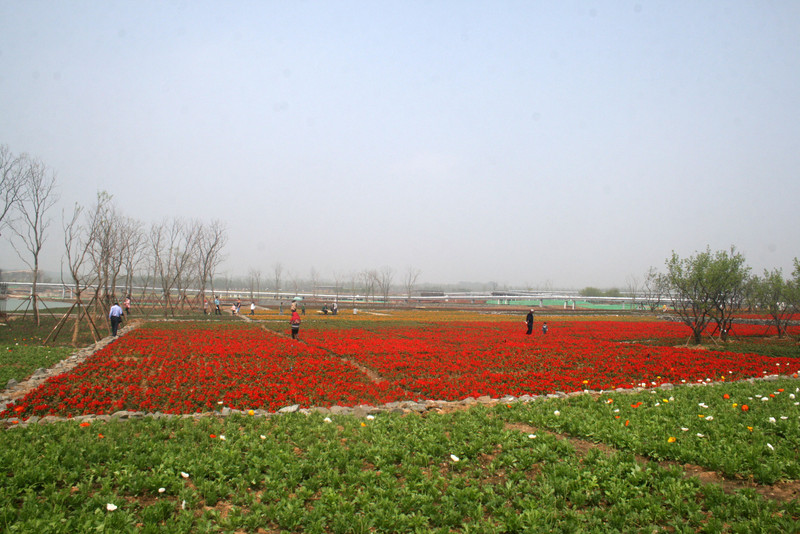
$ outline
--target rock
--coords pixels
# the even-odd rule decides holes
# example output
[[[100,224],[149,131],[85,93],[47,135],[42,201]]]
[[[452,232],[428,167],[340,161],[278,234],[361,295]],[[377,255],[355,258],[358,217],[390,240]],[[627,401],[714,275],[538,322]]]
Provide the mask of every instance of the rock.
[[[278,413],[293,413],[297,412],[300,408],[301,407],[297,404],[285,407],[278,410]]]
[[[13,378],[12,378],[8,380],[6,387],[6,389],[11,389],[17,386],[18,384],[17,380],[16,380]]]

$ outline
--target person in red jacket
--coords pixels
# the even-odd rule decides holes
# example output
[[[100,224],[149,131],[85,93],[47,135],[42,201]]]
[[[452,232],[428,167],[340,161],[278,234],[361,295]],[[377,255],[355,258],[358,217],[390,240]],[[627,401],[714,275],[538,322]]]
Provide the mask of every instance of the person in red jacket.
[[[297,339],[300,327],[301,321],[300,315],[298,313],[295,309],[292,313],[290,318],[290,322],[292,339]]]

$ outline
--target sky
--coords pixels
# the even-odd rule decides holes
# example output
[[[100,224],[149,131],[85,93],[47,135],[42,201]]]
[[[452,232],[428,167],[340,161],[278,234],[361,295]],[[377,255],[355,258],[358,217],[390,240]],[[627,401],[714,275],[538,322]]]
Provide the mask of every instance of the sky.
[[[205,2],[0,0],[0,144],[43,160],[56,174],[60,195],[42,257],[45,268],[58,270],[62,251],[61,213],[76,204],[92,205],[99,190],[110,192],[121,214],[150,224],[173,218],[225,221],[229,237],[220,274],[243,275],[256,268],[268,278],[276,263],[298,278],[390,267],[398,284],[410,267],[419,270],[422,283],[494,282],[507,287],[624,287],[652,267],[663,270],[666,258],[737,247],[756,273],[779,267],[789,274],[800,253],[800,1],[537,2],[465,1],[311,1]],[[21,267],[4,231],[0,241],[0,269]]]

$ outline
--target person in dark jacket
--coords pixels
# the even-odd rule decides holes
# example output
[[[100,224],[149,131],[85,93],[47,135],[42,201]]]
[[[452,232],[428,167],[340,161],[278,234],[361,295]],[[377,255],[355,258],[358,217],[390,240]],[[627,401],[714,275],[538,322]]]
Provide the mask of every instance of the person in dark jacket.
[[[527,330],[526,334],[531,336],[533,327],[534,319],[534,310],[532,309],[531,308],[526,317]]]

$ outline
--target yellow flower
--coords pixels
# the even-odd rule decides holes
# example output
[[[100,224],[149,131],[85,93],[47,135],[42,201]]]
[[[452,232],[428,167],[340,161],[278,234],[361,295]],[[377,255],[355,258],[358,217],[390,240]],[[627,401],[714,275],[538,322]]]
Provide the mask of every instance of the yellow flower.
[[[747,429],[751,432],[753,431],[753,427],[751,426],[747,426]]]
[[[672,437],[669,437],[667,441],[669,442],[667,443],[674,443],[676,440],[676,438],[671,436]]]
[[[734,408],[738,407],[738,403],[734,403],[732,404],[733,408]]]

